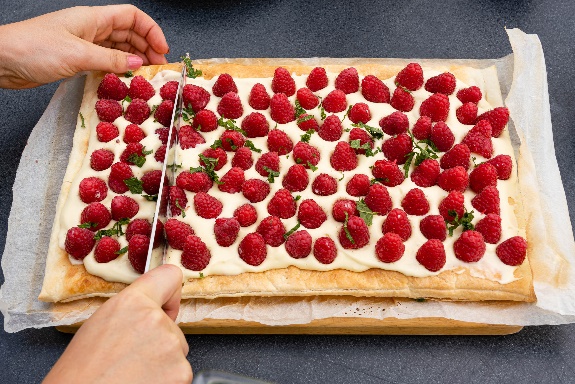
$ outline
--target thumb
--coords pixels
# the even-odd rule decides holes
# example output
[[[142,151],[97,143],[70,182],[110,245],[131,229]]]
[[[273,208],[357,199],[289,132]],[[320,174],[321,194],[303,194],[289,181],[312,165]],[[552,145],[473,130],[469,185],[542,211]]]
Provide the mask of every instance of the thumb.
[[[80,65],[80,70],[85,71],[99,70],[100,71],[116,73],[123,73],[128,71],[137,69],[143,65],[143,59],[137,55],[127,52],[97,45],[84,40],[82,40],[85,47],[83,58]]]
[[[158,304],[172,320],[175,320],[178,314],[180,306],[181,292],[183,277],[181,269],[176,266],[170,264],[166,264],[151,270],[140,277],[125,290],[138,290]]]

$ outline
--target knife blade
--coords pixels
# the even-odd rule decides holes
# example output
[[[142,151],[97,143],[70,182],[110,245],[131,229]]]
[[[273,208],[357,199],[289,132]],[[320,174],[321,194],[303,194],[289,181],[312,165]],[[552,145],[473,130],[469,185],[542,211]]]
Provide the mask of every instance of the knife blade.
[[[146,264],[144,273],[160,265],[164,264],[167,250],[167,242],[163,233],[157,235],[157,231],[163,231],[163,225],[171,215],[169,196],[170,187],[174,184],[177,161],[178,133],[180,126],[180,114],[182,103],[182,92],[185,80],[186,67],[184,66],[182,70],[179,83],[171,119],[170,128],[168,135],[166,152],[163,164],[160,184],[154,217],[152,224],[152,231],[150,237],[150,243],[147,254]],[[153,241],[158,236],[162,240]],[[158,221],[161,223],[159,227]]]

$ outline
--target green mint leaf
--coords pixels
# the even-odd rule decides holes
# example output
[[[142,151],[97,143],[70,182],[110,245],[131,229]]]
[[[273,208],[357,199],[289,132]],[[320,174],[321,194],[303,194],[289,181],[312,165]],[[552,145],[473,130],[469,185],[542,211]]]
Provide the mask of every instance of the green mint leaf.
[[[185,212],[184,207],[182,207],[179,203],[179,199],[176,199],[175,201],[175,205],[177,208],[181,210],[182,218],[185,218],[186,217],[186,213]]]
[[[130,78],[134,76],[133,73],[133,71],[127,71],[124,75],[125,78]]]
[[[199,274],[199,278],[202,279],[205,277],[203,273],[204,272],[200,272]]]
[[[190,172],[194,173],[197,172],[205,172],[214,182],[218,184],[223,184],[219,179],[219,177],[215,171],[215,169],[218,163],[218,159],[216,158],[207,157],[203,154],[199,154],[200,161],[206,164],[202,167],[190,168]]]
[[[373,222],[373,216],[377,214],[377,212],[372,211],[367,205],[363,199],[361,199],[356,203],[356,207],[360,215],[360,218],[362,218],[368,226],[371,226]]]
[[[379,128],[373,127],[368,125],[361,122],[354,124],[352,124],[352,126],[365,129],[374,139],[382,139],[384,136],[384,132]]]
[[[218,126],[224,127],[227,130],[231,130],[239,132],[243,135],[246,136],[246,132],[240,128],[236,125],[236,121],[232,119],[227,120],[222,117],[221,116],[218,120]]]
[[[158,197],[158,194],[150,195],[149,195],[143,194],[145,195],[141,195],[148,201],[157,201]]]
[[[461,225],[463,231],[474,230],[474,226],[472,223],[474,216],[474,211],[468,212],[466,208],[463,216],[460,218],[455,210],[448,210],[448,214],[451,216],[455,216],[455,219],[450,222],[446,221],[449,234],[449,236],[453,236],[453,231]]]
[[[297,99],[296,98],[295,105],[295,114],[296,118],[298,118],[302,115],[307,113],[307,112],[301,105]]]
[[[186,67],[187,76],[191,78],[196,78],[200,76],[202,76],[202,71],[193,68],[192,60],[188,57],[186,56],[182,56],[181,58]]]
[[[351,235],[347,225],[348,225],[349,216],[348,212],[345,212],[345,219],[343,227],[346,237],[352,244],[355,244],[355,241]]]
[[[123,180],[125,181],[124,182],[129,189],[132,194],[141,194],[143,191],[143,182],[137,178],[136,177],[132,177],[128,179]]]
[[[387,178],[374,178],[370,180],[370,185],[372,185],[378,182],[382,184],[389,182],[389,179]]]
[[[274,178],[280,176],[280,172],[272,170],[272,169],[266,166],[263,166],[263,169],[268,172],[268,182],[270,183],[274,183]]]
[[[109,237],[114,236],[121,236],[125,234],[123,230],[122,226],[128,224],[130,220],[127,218],[123,218],[118,221],[109,229],[100,230],[96,232],[94,236],[94,240],[100,240],[102,237],[107,236]]]
[[[153,153],[153,150],[146,150],[145,147],[143,147],[142,152],[144,156],[148,155]]]
[[[302,196],[300,195],[295,195],[297,196],[293,199],[296,201],[299,201],[300,200]]]
[[[86,128],[85,124],[85,120],[83,115],[80,111],[79,116],[81,120],[81,128]]]
[[[177,169],[182,168],[182,163],[178,164],[171,164],[166,167],[169,168],[172,172],[176,172]]]
[[[121,255],[127,252],[128,250],[128,246],[126,246],[115,252],[115,254]]]
[[[189,122],[195,117],[195,113],[191,106],[187,106],[181,110],[181,114],[182,118],[185,122]],[[196,130],[200,130],[201,127],[199,125],[196,129]]]
[[[140,156],[136,153],[132,153],[128,158],[127,161],[141,168],[144,164],[146,162],[146,158],[144,156]]]
[[[121,101],[124,102],[131,102],[132,100],[130,96],[129,95],[125,95],[127,96]]]
[[[343,124],[343,122],[348,116],[352,108],[352,106],[351,104],[348,108],[341,121]]]
[[[314,131],[316,130],[311,129],[307,130],[305,134],[301,135],[301,141],[307,143],[309,143],[310,140],[312,135],[316,132]]]
[[[311,168],[312,172],[316,172],[314,171],[318,170],[318,167],[314,165],[309,161],[308,160],[307,164],[310,170]]]
[[[299,221],[298,221],[296,225],[291,229],[283,235],[284,239],[286,239],[296,231],[299,229],[300,225],[301,225]]]
[[[80,228],[84,228],[88,229],[96,227],[99,224],[92,222],[86,222],[76,226]]]
[[[260,149],[255,147],[254,143],[250,140],[246,140],[244,144],[244,146],[257,153],[261,153],[263,151]]]
[[[304,122],[308,121],[315,118],[314,117],[313,115],[307,115],[303,116],[303,115],[299,117],[298,116],[296,123],[299,124],[303,123]]]
[[[212,149],[214,149],[222,147],[222,141],[219,139],[218,139],[209,147]]]
[[[338,179],[338,181],[342,181],[344,178],[345,176],[343,171],[341,177],[341,178]]]
[[[155,112],[159,106],[160,105],[153,105],[151,109],[150,115],[154,115],[155,113]],[[154,121],[156,121],[155,119]]]

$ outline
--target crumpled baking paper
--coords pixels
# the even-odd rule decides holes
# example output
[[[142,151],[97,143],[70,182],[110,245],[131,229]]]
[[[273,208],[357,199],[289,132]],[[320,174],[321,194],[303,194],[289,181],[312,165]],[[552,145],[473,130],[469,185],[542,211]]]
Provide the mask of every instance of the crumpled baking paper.
[[[501,59],[481,60],[416,60],[424,65],[455,63],[483,68],[497,65],[502,92],[511,117],[509,127],[520,164],[519,176],[526,217],[529,223],[529,238],[540,240],[529,244],[533,249],[531,261],[537,303],[507,303],[489,302],[469,303],[346,297],[266,298],[225,298],[213,300],[183,300],[178,322],[196,322],[205,319],[227,319],[253,321],[266,325],[306,324],[313,320],[335,317],[355,317],[381,319],[390,317],[404,319],[423,317],[438,317],[478,323],[520,325],[562,324],[575,322],[575,244],[565,195],[554,151],[545,61],[540,41],[536,35],[528,35],[517,29],[509,29],[508,34],[514,53]],[[12,332],[32,328],[73,324],[87,319],[103,302],[102,298],[86,299],[70,303],[49,304],[37,301],[43,278],[46,254],[60,186],[67,165],[83,89],[83,78],[78,76],[61,84],[42,117],[32,132],[22,156],[14,186],[14,195],[2,265],[6,281],[0,290],[0,307],[5,317],[5,331]],[[395,59],[376,59],[380,63],[404,65],[413,60]],[[22,190],[33,192],[23,199]],[[321,59],[308,59],[312,66]],[[334,64],[338,59],[328,59]],[[351,59],[341,59],[344,64]]]

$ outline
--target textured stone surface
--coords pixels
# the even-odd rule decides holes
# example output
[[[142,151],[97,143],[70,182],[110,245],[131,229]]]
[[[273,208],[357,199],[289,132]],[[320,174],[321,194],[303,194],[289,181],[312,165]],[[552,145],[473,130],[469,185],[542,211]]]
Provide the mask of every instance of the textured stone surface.
[[[162,26],[171,48],[168,60],[175,61],[187,51],[194,58],[225,57],[306,57],[317,56],[350,57],[495,58],[512,53],[504,28],[520,27],[525,32],[539,34],[546,57],[556,153],[572,217],[575,209],[575,171],[571,165],[575,150],[569,106],[575,98],[575,71],[572,65],[575,3],[567,1],[512,1],[474,0],[431,2],[420,1],[398,2],[344,1],[331,0],[305,1],[220,0],[211,2],[137,1],[132,2],[151,15]],[[243,374],[278,383],[393,383],[426,382],[477,383],[524,382],[566,383],[572,381],[575,373],[570,363],[575,360],[573,326],[529,327],[518,334],[504,337],[408,337],[344,336],[189,336],[190,351],[189,360],[196,371],[215,369]],[[31,90],[19,91],[0,90],[0,233],[5,234],[15,172],[28,135],[46,107],[57,85],[53,84]],[[0,382],[40,382],[72,337],[49,328],[10,334],[0,331]],[[17,3],[1,1],[0,25],[81,3],[76,1],[42,2],[24,0]],[[0,250],[4,249],[4,234],[0,239]]]

